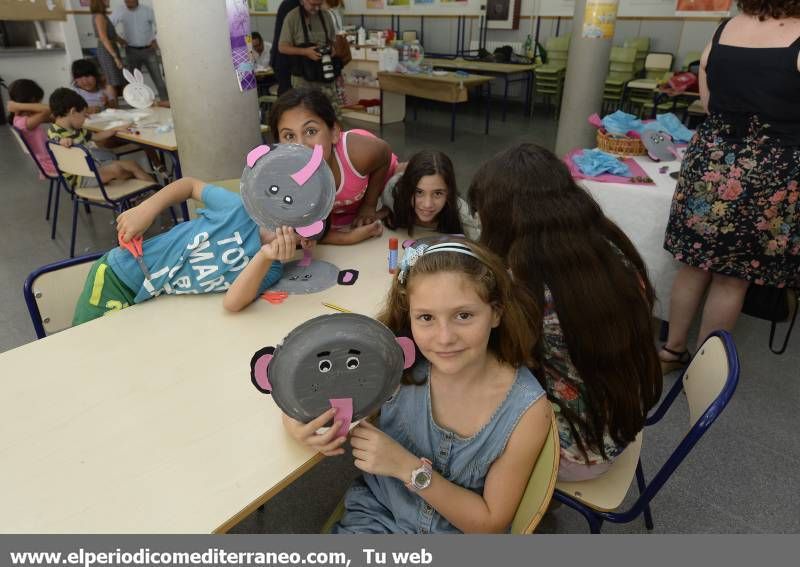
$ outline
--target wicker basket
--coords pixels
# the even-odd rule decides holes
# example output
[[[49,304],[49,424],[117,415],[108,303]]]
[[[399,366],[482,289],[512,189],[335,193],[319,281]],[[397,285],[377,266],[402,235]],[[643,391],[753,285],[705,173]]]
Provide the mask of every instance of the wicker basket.
[[[626,156],[645,155],[647,152],[640,138],[618,137],[611,136],[603,129],[598,129],[596,139],[598,149],[615,155]]]

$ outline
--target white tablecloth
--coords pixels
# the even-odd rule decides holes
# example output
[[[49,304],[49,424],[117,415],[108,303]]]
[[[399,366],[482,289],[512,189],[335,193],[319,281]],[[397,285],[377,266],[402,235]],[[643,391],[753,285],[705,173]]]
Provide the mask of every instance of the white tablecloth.
[[[681,165],[679,161],[655,163],[646,157],[639,157],[635,159],[657,185],[640,185],[616,183],[607,183],[585,180],[579,182],[598,202],[607,216],[619,226],[631,240],[642,257],[647,267],[650,279],[655,288],[657,300],[654,310],[654,316],[667,321],[671,287],[679,263],[667,252],[663,248],[663,241],[676,181],[669,176],[670,172],[677,171]],[[667,173],[659,173],[659,169],[665,166],[670,167]]]

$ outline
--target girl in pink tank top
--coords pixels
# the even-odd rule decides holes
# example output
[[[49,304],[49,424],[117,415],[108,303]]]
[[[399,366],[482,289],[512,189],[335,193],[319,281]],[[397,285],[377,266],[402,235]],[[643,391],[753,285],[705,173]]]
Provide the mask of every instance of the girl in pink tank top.
[[[274,140],[280,143],[298,143],[312,148],[318,145],[322,146],[325,160],[333,173],[337,189],[333,210],[329,218],[329,230],[321,242],[331,244],[353,244],[382,234],[383,229],[377,209],[378,201],[387,181],[397,170],[398,160],[384,141],[365,130],[353,130],[342,132],[337,122],[334,110],[330,102],[322,92],[309,88],[297,88],[283,94],[274,105],[269,117],[270,129]]]

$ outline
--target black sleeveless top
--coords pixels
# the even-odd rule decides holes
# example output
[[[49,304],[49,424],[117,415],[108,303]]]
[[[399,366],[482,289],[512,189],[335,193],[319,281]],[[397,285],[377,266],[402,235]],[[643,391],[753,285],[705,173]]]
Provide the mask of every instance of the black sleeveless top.
[[[737,123],[748,116],[756,116],[764,123],[769,124],[768,135],[780,139],[783,144],[800,145],[800,72],[798,68],[798,56],[800,52],[800,37],[787,48],[755,48],[732,46],[719,43],[720,36],[728,21],[719,26],[714,36],[706,67],[708,85],[710,94],[709,111]]]

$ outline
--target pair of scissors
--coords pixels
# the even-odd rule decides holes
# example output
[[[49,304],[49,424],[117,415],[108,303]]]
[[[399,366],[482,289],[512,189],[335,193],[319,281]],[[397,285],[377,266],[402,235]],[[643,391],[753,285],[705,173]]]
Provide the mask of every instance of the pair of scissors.
[[[126,243],[121,232],[118,236],[119,245],[124,249],[129,251],[136,260],[146,280],[152,280],[151,275],[143,260],[142,244],[143,240],[142,236],[136,236]]]

